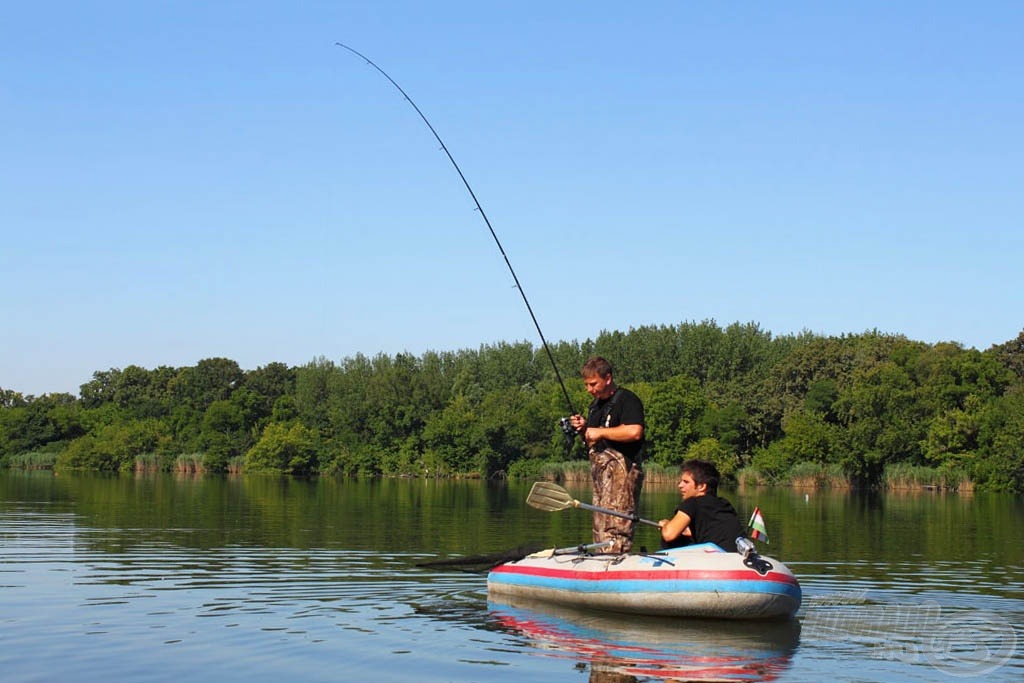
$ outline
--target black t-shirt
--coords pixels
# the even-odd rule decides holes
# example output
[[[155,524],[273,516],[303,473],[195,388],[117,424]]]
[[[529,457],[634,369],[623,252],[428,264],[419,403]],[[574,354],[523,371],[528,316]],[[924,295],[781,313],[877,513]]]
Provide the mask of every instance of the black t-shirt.
[[[644,408],[640,399],[633,392],[618,386],[614,393],[606,399],[595,399],[590,406],[587,423],[587,427],[613,427],[621,425],[645,424]],[[621,442],[610,440],[603,440],[611,447],[617,450],[631,460],[636,461],[644,444],[644,438],[631,442]]]
[[[729,501],[714,495],[703,495],[683,500],[677,507],[677,511],[687,514],[690,518],[690,526],[694,543],[713,542],[728,552],[736,552],[735,539],[745,533],[735,510]]]

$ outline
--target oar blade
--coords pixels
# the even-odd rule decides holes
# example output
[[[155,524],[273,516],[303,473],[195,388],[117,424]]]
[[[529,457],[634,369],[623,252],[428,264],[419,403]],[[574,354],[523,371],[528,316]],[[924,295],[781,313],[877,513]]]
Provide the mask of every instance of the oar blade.
[[[528,505],[544,511],[558,511],[576,507],[577,501],[563,488],[550,482],[535,482],[527,498]]]

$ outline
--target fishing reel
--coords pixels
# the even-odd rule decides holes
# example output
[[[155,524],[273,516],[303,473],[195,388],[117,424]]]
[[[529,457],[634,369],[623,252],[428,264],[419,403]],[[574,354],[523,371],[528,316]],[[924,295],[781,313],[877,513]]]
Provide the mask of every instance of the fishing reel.
[[[568,456],[572,450],[575,443],[575,438],[579,432],[576,429],[572,424],[570,417],[563,417],[559,419],[559,426],[564,438],[564,448],[566,456]]]

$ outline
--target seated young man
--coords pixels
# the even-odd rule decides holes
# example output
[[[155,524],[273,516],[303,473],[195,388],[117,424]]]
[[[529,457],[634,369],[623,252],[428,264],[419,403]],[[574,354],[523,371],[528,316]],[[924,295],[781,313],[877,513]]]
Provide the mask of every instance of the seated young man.
[[[682,499],[673,517],[659,522],[664,548],[677,547],[693,543],[713,542],[727,552],[737,552],[736,538],[744,535],[745,531],[733,506],[726,500],[717,496],[720,475],[713,463],[700,460],[689,460],[681,465],[681,476],[678,486]]]

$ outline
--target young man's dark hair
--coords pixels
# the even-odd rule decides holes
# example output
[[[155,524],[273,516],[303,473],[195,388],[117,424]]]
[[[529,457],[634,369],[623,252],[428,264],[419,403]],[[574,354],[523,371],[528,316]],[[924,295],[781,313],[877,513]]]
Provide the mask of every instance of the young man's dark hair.
[[[712,495],[716,495],[720,481],[720,474],[716,466],[710,462],[697,459],[692,459],[684,462],[680,468],[680,472],[689,472],[697,485],[706,484],[706,493]]]

